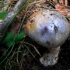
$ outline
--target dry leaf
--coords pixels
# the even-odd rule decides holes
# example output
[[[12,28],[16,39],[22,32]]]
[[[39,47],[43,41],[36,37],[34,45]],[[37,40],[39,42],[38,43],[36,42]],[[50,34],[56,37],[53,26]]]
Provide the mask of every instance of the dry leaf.
[[[70,7],[69,6],[59,5],[61,4],[56,4],[55,6],[55,10],[59,11],[60,12],[64,15],[70,17]]]

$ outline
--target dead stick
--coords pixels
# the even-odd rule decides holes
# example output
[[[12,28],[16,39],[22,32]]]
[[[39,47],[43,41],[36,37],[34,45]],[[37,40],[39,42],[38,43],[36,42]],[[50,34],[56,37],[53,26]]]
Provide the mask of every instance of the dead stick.
[[[4,30],[13,17],[18,10],[22,7],[27,0],[19,0],[15,6],[8,14],[4,21],[3,21],[1,25],[0,23],[0,34],[3,33]]]

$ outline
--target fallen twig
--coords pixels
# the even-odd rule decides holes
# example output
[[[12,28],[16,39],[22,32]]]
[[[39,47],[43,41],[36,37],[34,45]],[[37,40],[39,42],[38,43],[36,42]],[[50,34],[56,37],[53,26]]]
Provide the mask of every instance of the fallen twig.
[[[19,0],[15,6],[8,14],[4,21],[3,21],[1,25],[0,23],[0,34],[3,33],[4,30],[8,24],[14,16],[18,10],[22,7],[27,0]]]

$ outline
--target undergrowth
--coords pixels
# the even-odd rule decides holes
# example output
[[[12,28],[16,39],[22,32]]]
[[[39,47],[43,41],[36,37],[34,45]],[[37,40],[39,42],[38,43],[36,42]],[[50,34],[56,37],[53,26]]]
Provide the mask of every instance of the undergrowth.
[[[24,21],[26,17],[26,14],[23,16],[21,24],[20,24],[18,31],[16,35],[13,34],[12,32],[9,32],[7,30],[9,26],[15,18],[21,12],[22,9],[24,9],[28,5],[29,0],[15,14],[9,23],[9,22],[2,35],[0,35],[0,45],[4,49],[5,48],[5,50],[4,51],[0,52],[2,54],[0,55],[0,70],[6,70],[7,69],[7,66],[6,66],[9,63],[11,64],[9,65],[10,66],[10,70],[13,70],[11,68],[13,68],[14,70],[17,70],[17,68],[14,68],[15,65],[15,62],[17,62],[19,66],[20,66],[22,59],[26,54],[28,54],[28,51],[26,49],[24,49],[24,46],[23,43],[22,43],[24,40],[25,39],[25,36],[24,33],[21,33],[21,29],[24,22]],[[2,20],[3,21],[6,17],[9,12],[9,11],[2,11],[0,12],[0,20]],[[5,6],[10,4],[6,4],[6,5],[5,4],[2,4],[0,7],[0,8],[3,8]],[[21,60],[19,64],[19,60],[21,58]],[[1,0],[2,3],[3,1]],[[12,61],[12,59],[14,60]],[[20,54],[20,57],[19,54]],[[18,46],[16,47],[16,46]],[[21,48],[23,48],[21,49]],[[15,57],[15,56],[17,56]],[[15,59],[17,59],[15,60]],[[16,61],[16,60],[18,60]],[[11,63],[10,62],[11,61]],[[18,56],[19,56],[19,57]],[[9,67],[8,68],[9,68]]]

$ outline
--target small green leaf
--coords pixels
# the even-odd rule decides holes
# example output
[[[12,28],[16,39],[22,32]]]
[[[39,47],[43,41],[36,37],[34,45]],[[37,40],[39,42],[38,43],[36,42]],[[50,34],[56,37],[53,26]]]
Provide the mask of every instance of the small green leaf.
[[[20,33],[16,35],[16,41],[15,39],[16,42],[21,41],[24,37],[24,33]]]
[[[7,47],[10,47],[13,45],[12,42],[14,41],[9,40],[11,41],[5,43]],[[14,42],[14,43],[15,43],[16,42]],[[11,46],[10,46],[10,45],[11,45]]]
[[[4,20],[7,15],[9,12],[10,11],[2,11],[4,12],[0,12],[0,19],[3,20]]]
[[[12,43],[14,39],[14,36],[11,32],[7,34],[3,41],[3,43],[7,44],[5,45],[9,47],[11,43]]]
[[[13,40],[14,38],[13,32],[12,34],[11,32],[7,34],[4,40],[4,41]]]
[[[14,43],[16,43],[20,41],[24,38],[24,33],[20,33],[15,36],[14,37],[13,33],[9,32],[11,33],[8,33],[2,42],[4,44],[8,47],[10,47],[11,43],[13,46],[12,42],[14,41]]]

